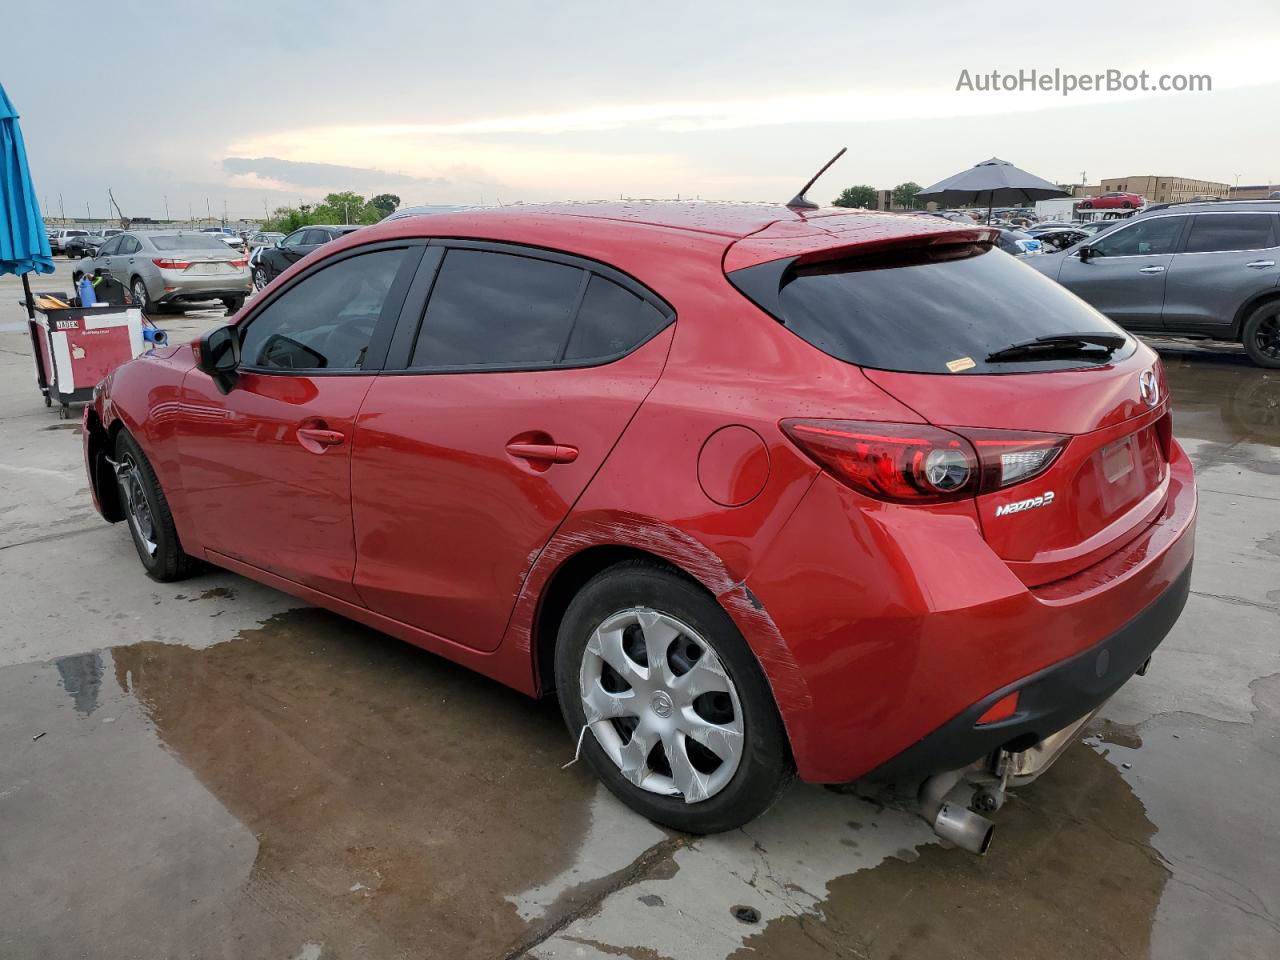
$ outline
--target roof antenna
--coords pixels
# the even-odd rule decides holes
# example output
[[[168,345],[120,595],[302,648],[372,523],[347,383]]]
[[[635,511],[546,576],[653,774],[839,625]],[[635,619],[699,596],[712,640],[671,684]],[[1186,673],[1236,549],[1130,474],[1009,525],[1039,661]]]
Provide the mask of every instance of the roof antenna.
[[[843,147],[840,151],[827,162],[804,186],[793,199],[785,205],[790,209],[799,210],[820,209],[819,205],[807,199],[805,195],[818,179],[839,159],[847,152],[847,147]]]

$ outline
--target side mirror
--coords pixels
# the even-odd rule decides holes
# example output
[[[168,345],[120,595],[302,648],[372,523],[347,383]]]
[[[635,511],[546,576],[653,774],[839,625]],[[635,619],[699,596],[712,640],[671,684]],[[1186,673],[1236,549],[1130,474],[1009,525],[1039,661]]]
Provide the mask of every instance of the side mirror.
[[[239,330],[232,324],[211,329],[202,335],[197,342],[197,365],[200,370],[210,376],[223,394],[227,394],[234,385],[240,358]]]
[[[273,247],[278,248],[282,247],[285,238],[280,238],[273,243]]]
[[[1079,259],[1082,263],[1087,262],[1097,255],[1096,251],[1089,245],[1087,244],[1082,246],[1078,252]]]

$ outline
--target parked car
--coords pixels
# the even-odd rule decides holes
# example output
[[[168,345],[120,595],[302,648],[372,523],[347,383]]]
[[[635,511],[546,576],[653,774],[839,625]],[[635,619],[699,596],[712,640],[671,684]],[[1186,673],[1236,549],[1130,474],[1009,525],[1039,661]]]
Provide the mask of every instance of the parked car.
[[[1113,692],[1146,664],[1188,596],[1196,496],[1191,462],[1172,435],[1167,386],[1158,355],[1070,294],[993,248],[993,231],[920,217],[764,206],[572,204],[402,219],[338,239],[264,291],[231,324],[120,366],[98,389],[83,430],[91,494],[106,519],[126,522],[142,564],[154,580],[180,580],[206,560],[389,632],[533,695],[555,692],[569,729],[565,742],[624,802],[655,821],[694,833],[733,829],[765,811],[790,779],[839,784],[868,776],[921,782],[934,827],[969,850],[984,850],[993,826],[968,805],[999,806],[1006,786],[1034,779]]]
[[[232,248],[241,252],[247,252],[247,244],[233,228],[211,226],[202,228],[199,232],[211,235],[216,237]]]
[[[1124,221],[1118,220],[1097,220],[1073,225],[1076,228],[1092,236],[1095,236],[1112,228]]]
[[[1078,205],[1080,209],[1137,208],[1141,207],[1145,201],[1143,197],[1135,193],[1123,192],[1108,192],[1096,197],[1087,197],[1081,200]]]
[[[1036,258],[1035,268],[1061,283],[1119,324],[1137,332],[1241,341],[1253,363],[1280,369],[1280,202],[1223,201],[1213,204],[1178,205],[1120,223],[1057,254]]]
[[[1027,233],[1040,242],[1044,253],[1065,249],[1089,237],[1091,234],[1077,227],[1061,227],[1043,228],[1032,227]]]
[[[1038,256],[1044,253],[1041,241],[1022,231],[1008,228],[1000,228],[998,235],[998,246],[1007,253],[1019,257]]]
[[[87,232],[83,234],[69,237],[63,241],[63,253],[69,257],[75,258],[93,254],[106,239],[103,234],[94,232]]]
[[[379,222],[383,223],[404,218],[410,216],[430,215],[459,212],[471,208],[457,205],[419,205],[399,208],[386,216]]]
[[[285,234],[277,232],[264,231],[251,234],[247,241],[250,251],[267,246],[273,246],[279,241],[285,238]]]
[[[61,253],[68,255],[65,245],[68,240],[75,237],[80,237],[87,236],[89,231],[78,229],[59,229],[52,231],[49,235],[49,239],[52,253],[55,255]]]
[[[277,242],[274,246],[264,247],[254,266],[253,281],[255,288],[260,290],[288,268],[324,244],[360,229],[359,225],[310,225],[296,230]]]
[[[135,301],[146,310],[199,301],[221,301],[229,314],[240,308],[252,285],[246,259],[229,248],[218,238],[203,232],[140,232],[128,231],[106,240],[91,259],[82,261],[80,269],[89,272],[100,269],[111,273],[113,277],[128,286]]]

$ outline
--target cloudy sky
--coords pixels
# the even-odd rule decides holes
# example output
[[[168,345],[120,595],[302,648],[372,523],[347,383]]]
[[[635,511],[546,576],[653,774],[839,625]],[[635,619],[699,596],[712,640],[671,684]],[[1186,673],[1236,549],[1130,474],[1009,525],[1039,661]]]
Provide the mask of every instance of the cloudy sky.
[[[21,114],[36,186],[56,216],[60,194],[67,216],[104,215],[108,186],[130,216],[203,215],[261,216],[263,209],[343,190],[397,193],[407,203],[480,203],[628,196],[784,200],[841,145],[850,151],[813,192],[825,203],[847,184],[930,183],[995,154],[1055,182],[1152,173],[1245,183],[1280,182],[1280,83],[1272,71],[1280,35],[1275,0],[1246,0],[1221,8],[1174,0],[1124,14],[1104,5],[903,0],[897,3],[714,2],[337,2],[87,3],[9,5],[0,78]],[[1110,70],[1212,75],[1212,93],[958,93],[959,73],[1055,69],[1082,74]]]

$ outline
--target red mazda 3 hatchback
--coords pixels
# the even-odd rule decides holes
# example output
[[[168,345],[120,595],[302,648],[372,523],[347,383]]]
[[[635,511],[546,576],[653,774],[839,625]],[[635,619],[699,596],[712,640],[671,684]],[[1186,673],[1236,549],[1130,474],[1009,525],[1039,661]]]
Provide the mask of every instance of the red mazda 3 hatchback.
[[[158,581],[185,577],[201,560],[248,576],[448,657],[533,696],[555,690],[580,756],[625,803],[656,821],[696,833],[733,828],[764,812],[791,778],[828,783],[873,777],[920,784],[924,813],[946,837],[980,851],[1006,788],[1035,778],[1102,702],[1145,665],[1180,613],[1188,591],[1197,500],[1191,464],[1172,436],[1165,380],[1157,355],[1059,286],[996,249],[994,231],[927,218],[750,205],[650,203],[564,205],[404,218],[329,243],[281,275],[234,319],[191,344],[156,348],[106,378],[85,414],[85,455],[95,501],[106,519],[127,522],[144,568]]]

